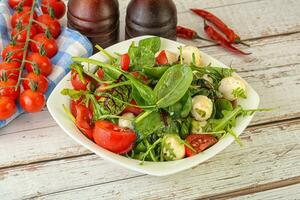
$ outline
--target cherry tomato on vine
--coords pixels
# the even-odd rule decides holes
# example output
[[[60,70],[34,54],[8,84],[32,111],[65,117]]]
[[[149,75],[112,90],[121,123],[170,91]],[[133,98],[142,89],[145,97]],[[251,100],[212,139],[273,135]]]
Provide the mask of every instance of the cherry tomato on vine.
[[[37,72],[47,77],[47,76],[51,74],[52,70],[52,65],[51,61],[47,56],[43,56],[38,53],[32,53],[27,56],[27,60],[30,62],[26,62],[25,67],[28,73],[29,72]]]
[[[8,44],[2,51],[2,58],[3,60],[18,61],[20,62],[23,58],[24,52],[24,44],[18,44],[12,45],[14,44]]]
[[[61,26],[58,20],[56,19],[51,18],[51,16],[47,14],[43,14],[37,18],[37,21],[41,24],[37,24],[38,31],[41,33],[45,33],[46,31],[46,27],[47,27],[52,37],[56,39],[60,34],[61,32]],[[41,25],[42,24],[44,25]]]
[[[43,93],[47,93],[46,92],[48,88],[48,81],[46,77],[44,75],[40,74],[36,74],[32,72],[29,72],[24,78],[22,85],[25,90],[27,89],[31,89],[32,87],[36,87],[36,91]],[[35,86],[31,86],[31,84],[35,84]]]
[[[47,37],[42,33],[35,35],[32,42],[30,42],[30,48],[32,52],[38,52],[43,54],[44,52],[47,57],[51,58],[56,55],[57,51],[58,51],[58,47],[56,42],[53,38],[49,38]]]
[[[84,76],[83,79],[84,77],[84,82],[82,82],[79,75],[76,70],[72,70],[71,73],[71,83],[74,89],[77,90],[87,90],[87,87],[90,82],[91,82],[91,78],[88,76],[82,75]]]
[[[25,43],[26,41],[27,33],[27,29],[21,28],[23,29],[19,30],[15,27],[12,31],[11,36],[12,36],[12,40],[16,40],[14,41],[21,43]],[[33,25],[30,29],[30,39],[32,39],[37,33],[37,31],[35,27]]]
[[[92,119],[92,113],[89,108],[88,108],[80,103],[76,104],[78,105],[75,105],[76,114],[76,118],[75,123],[76,125],[83,133],[85,135],[90,139],[93,140],[93,127],[91,123]]]
[[[17,109],[15,102],[11,98],[4,96],[0,96],[0,120],[4,120],[9,118],[10,117],[15,113],[16,113]]]
[[[111,122],[103,120],[104,121],[100,120],[95,123],[95,126],[93,130],[93,135],[95,143],[104,148],[112,152],[119,154],[124,154],[130,151],[132,148],[136,139],[136,133],[129,129],[125,129],[121,128],[117,125]]]
[[[42,0],[41,4],[41,8],[44,14],[49,14],[50,16],[52,11],[53,13],[55,18],[59,19],[63,17],[65,15],[66,11],[66,7],[63,1],[59,0]]]
[[[8,0],[8,3],[11,8],[14,9],[18,6],[27,7],[31,7],[33,3],[33,0]]]
[[[207,134],[191,134],[187,136],[186,141],[188,143],[193,147],[196,152],[195,152],[186,146],[185,145],[186,156],[190,157],[191,156],[196,155],[196,154],[201,152],[213,145],[218,141],[214,136]]]
[[[125,71],[128,71],[130,67],[130,58],[128,54],[128,53],[121,55],[120,60],[121,69]]]
[[[167,56],[165,51],[163,49],[163,52],[162,50],[156,58],[156,61],[158,65],[164,65],[168,64],[168,61]]]
[[[27,89],[22,92],[19,99],[20,104],[23,109],[28,112],[37,112],[41,111],[45,104],[45,96],[41,92],[30,90],[32,89]]]
[[[20,24],[20,27],[23,27],[27,25],[28,24],[29,24],[30,17],[31,7],[22,7],[22,9],[23,10],[19,11],[14,12],[14,13],[11,18],[11,25],[14,29],[17,25],[18,24]],[[34,11],[33,18],[33,19],[37,19],[37,15]]]
[[[5,79],[5,78],[18,80],[19,75],[20,71],[20,63],[15,61],[12,61],[8,62],[2,62],[0,65],[0,77],[1,79]]]
[[[128,112],[132,113],[137,116],[138,115],[143,112],[143,109],[141,108],[128,105],[124,110],[123,113],[128,113]],[[130,104],[137,105],[136,101],[134,100],[133,99],[130,103]]]
[[[17,81],[14,79],[7,79],[5,80],[1,80],[0,83],[0,96],[6,96],[12,99],[12,100],[16,100],[19,96],[20,92],[20,88],[19,87],[16,91],[15,86],[17,85]]]

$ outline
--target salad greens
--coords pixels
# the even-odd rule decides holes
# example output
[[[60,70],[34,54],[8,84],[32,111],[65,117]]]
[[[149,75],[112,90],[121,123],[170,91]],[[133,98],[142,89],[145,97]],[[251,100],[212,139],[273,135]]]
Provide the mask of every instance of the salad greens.
[[[247,91],[234,85],[222,85],[222,91],[218,90],[222,80],[227,77],[231,77],[235,70],[210,66],[196,66],[195,62],[185,63],[186,58],[184,56],[188,55],[195,59],[195,52],[188,54],[181,47],[177,62],[160,64],[157,63],[157,54],[161,47],[161,41],[158,36],[141,40],[138,44],[132,43],[128,50],[130,65],[129,70],[125,70],[120,63],[125,58],[120,54],[112,55],[97,45],[97,47],[110,61],[106,63],[93,59],[74,57],[71,69],[78,73],[81,82],[86,83],[86,77],[90,77],[93,81],[84,89],[63,89],[62,94],[67,95],[74,101],[79,101],[87,107],[92,106],[92,117],[90,127],[97,126],[98,121],[105,120],[113,123],[114,128],[109,131],[131,132],[136,138],[125,151],[112,151],[142,161],[168,161],[181,159],[192,154],[184,154],[188,150],[194,154],[205,150],[194,144],[191,137],[197,138],[197,134],[203,137],[207,136],[214,139],[210,141],[216,141],[228,134],[232,135],[239,144],[240,142],[233,129],[236,124],[236,119],[241,116],[252,115],[256,110],[245,110],[238,103],[238,98],[247,98]],[[95,72],[85,71],[81,63],[88,63],[98,66]],[[236,98],[232,101],[225,98],[225,91]],[[102,78],[97,75],[98,70],[102,70],[104,74]],[[95,129],[91,128],[97,144]],[[135,114],[128,119],[127,112]],[[204,145],[206,149],[216,142]],[[128,127],[134,127],[130,131]]]

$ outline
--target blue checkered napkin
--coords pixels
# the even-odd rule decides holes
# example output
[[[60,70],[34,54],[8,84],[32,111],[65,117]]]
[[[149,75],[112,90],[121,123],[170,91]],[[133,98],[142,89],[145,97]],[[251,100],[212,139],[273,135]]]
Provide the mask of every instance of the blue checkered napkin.
[[[63,27],[62,32],[58,39],[57,38],[57,43],[59,48],[59,52],[52,58],[53,70],[52,75],[48,76],[49,84],[49,88],[46,94],[47,98],[56,85],[69,71],[69,66],[72,62],[70,57],[77,56],[88,57],[92,55],[93,50],[92,45],[85,36],[81,35],[79,32]],[[10,19],[12,11],[7,4],[7,1],[3,0],[0,0],[0,53],[4,47],[9,43],[10,37],[11,26],[10,25]],[[2,121],[0,119],[0,128],[6,125],[22,113],[23,111],[18,104],[18,109],[17,113],[10,118],[6,120]],[[0,60],[2,62],[1,57]]]

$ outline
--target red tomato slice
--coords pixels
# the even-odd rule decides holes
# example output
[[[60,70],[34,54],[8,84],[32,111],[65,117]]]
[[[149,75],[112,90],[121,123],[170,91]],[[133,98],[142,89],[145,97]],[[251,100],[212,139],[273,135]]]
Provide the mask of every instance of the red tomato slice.
[[[168,61],[167,56],[165,50],[164,50],[162,51],[161,51],[159,55],[156,57],[156,61],[158,65],[164,65],[168,64]]]
[[[111,122],[102,120],[104,121],[97,121],[94,128],[93,133],[94,139],[96,143],[97,144],[102,147],[112,152],[119,154],[124,154],[130,151],[131,150],[136,139],[136,134],[131,130],[127,129],[123,129]]]
[[[85,83],[81,81],[80,77],[79,76],[79,75],[76,70],[72,70],[71,73],[71,83],[74,89],[77,90],[87,90],[87,85],[91,82],[91,78],[88,76],[84,76]]]
[[[121,55],[120,61],[121,69],[125,71],[128,71],[130,67],[130,58],[128,54],[128,53]]]
[[[138,115],[143,112],[143,109],[138,107],[128,106],[124,109],[123,113],[128,113],[128,112],[132,113],[137,116]],[[137,105],[135,100],[132,100],[130,103],[134,105]]]
[[[93,128],[91,124],[92,116],[92,112],[85,106],[79,103],[80,104],[75,105],[76,113],[76,122],[75,120],[76,125],[83,133],[85,135],[90,139],[93,140]]]
[[[190,157],[191,156],[198,154],[200,152],[201,152],[215,144],[218,141],[214,136],[206,134],[192,134],[188,136],[187,135],[186,141],[193,147],[196,152],[195,152],[186,146],[185,145],[186,156]]]

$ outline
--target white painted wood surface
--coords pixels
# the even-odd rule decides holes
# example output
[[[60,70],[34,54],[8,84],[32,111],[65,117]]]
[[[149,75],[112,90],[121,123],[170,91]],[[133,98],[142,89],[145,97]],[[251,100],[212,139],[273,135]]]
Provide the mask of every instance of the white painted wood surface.
[[[0,130],[0,200],[29,198],[48,199],[187,199],[203,198],[212,199],[299,199],[300,167],[300,35],[300,1],[296,0],[194,0],[176,0],[179,16],[179,24],[194,28],[202,35],[202,20],[187,10],[192,7],[198,7],[205,8],[215,13],[234,28],[252,47],[248,49],[242,48],[252,52],[252,56],[238,57],[227,52],[220,48],[201,41],[191,43],[187,41],[183,42],[201,46],[202,50],[237,69],[241,75],[257,90],[261,97],[261,107],[270,107],[277,108],[270,112],[256,114],[251,126],[241,137],[245,145],[242,149],[238,145],[233,144],[223,152],[207,162],[193,169],[174,175],[161,178],[148,176],[127,170],[102,160],[74,142],[56,125],[46,109],[42,112],[35,114],[23,114],[8,126]],[[128,0],[120,0],[121,19],[123,31],[125,10]]]

